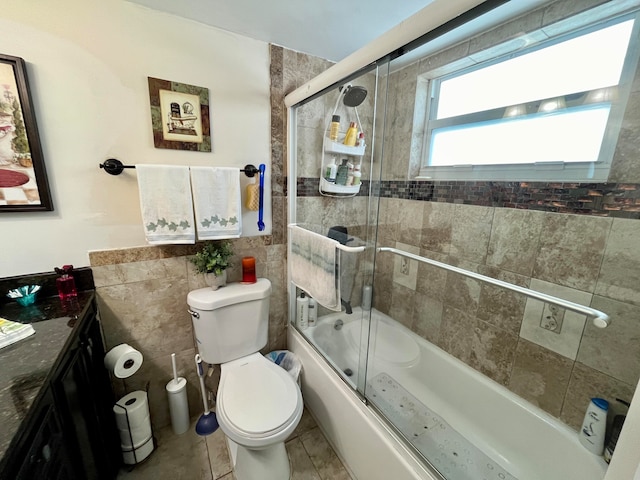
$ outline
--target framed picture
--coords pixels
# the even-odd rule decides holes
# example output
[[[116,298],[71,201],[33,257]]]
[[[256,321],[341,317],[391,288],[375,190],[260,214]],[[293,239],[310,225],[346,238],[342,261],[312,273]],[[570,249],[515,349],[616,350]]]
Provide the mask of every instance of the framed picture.
[[[25,62],[22,58],[0,54],[0,212],[49,211],[53,210],[42,151],[27,78]]]
[[[209,112],[209,98],[208,89],[186,84],[148,77],[151,113],[154,144],[156,148],[161,148],[207,152],[211,152],[211,142]]]

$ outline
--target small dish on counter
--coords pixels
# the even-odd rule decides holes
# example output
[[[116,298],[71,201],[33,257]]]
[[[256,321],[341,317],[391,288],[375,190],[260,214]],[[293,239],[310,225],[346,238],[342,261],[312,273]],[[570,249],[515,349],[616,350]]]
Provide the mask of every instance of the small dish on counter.
[[[38,285],[27,285],[15,289],[9,290],[6,296],[10,298],[14,299],[22,306],[29,306],[35,303],[37,293],[42,287]]]

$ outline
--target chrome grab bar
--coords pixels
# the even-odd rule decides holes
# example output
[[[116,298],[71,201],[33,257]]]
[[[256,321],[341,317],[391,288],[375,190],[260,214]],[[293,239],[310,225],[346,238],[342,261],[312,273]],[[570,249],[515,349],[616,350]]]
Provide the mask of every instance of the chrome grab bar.
[[[605,328],[610,324],[611,320],[607,314],[598,310],[543,293],[489,277],[470,271],[463,269],[391,247],[378,247],[377,252],[389,252],[456,273],[522,294],[529,297],[564,308],[571,311],[592,317],[594,325],[599,328]]]

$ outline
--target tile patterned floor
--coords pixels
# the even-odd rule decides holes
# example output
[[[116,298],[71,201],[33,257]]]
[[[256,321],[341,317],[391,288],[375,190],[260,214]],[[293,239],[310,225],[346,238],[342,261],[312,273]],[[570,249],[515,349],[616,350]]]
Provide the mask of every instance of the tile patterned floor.
[[[130,471],[123,469],[118,476],[118,480],[160,480],[167,479],[178,480],[182,479],[197,480],[236,480],[231,467],[223,432],[219,429],[213,434],[203,438],[196,434],[193,428],[179,436],[174,435],[170,426],[155,432],[158,447],[148,459]],[[305,410],[299,425],[285,444],[291,465],[291,480],[348,480],[352,479],[320,430],[312,416]]]

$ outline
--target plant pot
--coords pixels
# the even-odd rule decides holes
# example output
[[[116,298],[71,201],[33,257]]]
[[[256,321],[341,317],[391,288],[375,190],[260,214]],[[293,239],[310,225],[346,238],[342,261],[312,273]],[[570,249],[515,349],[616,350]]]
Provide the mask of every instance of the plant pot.
[[[216,290],[220,287],[226,286],[227,277],[227,273],[224,269],[220,275],[215,275],[215,273],[204,273],[205,283],[213,289],[211,290]]]

